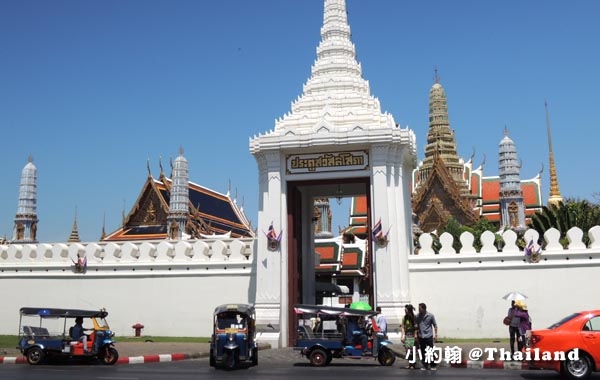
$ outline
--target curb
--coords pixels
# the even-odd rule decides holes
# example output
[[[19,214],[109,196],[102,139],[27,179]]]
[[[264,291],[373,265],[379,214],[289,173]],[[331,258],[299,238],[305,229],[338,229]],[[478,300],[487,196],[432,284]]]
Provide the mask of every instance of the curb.
[[[517,370],[529,370],[529,364],[522,362],[516,362],[496,360],[484,361],[475,361],[469,360],[469,361],[458,363],[454,363],[450,364],[450,367],[457,368],[463,368],[486,369],[494,369]]]
[[[173,354],[168,354],[150,355],[119,358],[116,364],[141,364],[148,363],[167,362],[184,360],[192,358],[192,355],[189,355],[181,353],[175,353]]]
[[[153,355],[135,356],[119,358],[116,364],[139,364],[163,362],[177,361],[208,357],[207,353],[184,354],[182,353],[174,353],[172,354],[161,354]],[[14,357],[4,357],[0,356],[0,364],[27,364],[27,360],[24,356]]]
[[[0,356],[0,364],[26,364],[27,362],[25,357],[24,356],[16,357],[4,357]]]

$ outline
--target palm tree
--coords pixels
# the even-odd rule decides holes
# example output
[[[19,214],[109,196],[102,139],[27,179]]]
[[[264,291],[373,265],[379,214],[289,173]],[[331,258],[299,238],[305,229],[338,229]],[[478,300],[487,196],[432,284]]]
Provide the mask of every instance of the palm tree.
[[[556,205],[544,206],[541,211],[536,212],[532,217],[530,227],[536,230],[542,236],[549,228],[556,228],[560,233],[561,237],[560,242],[565,247],[569,244],[566,235],[567,231],[573,227],[579,227],[584,233],[583,241],[587,246],[590,241],[587,233],[591,227],[600,224],[600,206],[585,200],[566,199],[564,203],[562,202]]]

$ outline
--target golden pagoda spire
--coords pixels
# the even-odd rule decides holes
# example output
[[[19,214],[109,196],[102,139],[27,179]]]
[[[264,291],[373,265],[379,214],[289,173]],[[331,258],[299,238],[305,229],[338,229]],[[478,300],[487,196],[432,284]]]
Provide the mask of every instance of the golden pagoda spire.
[[[78,233],[77,218],[77,208],[76,208],[72,230],[68,239],[68,242],[79,242],[81,241]]]
[[[549,205],[557,205],[563,202],[563,199],[560,192],[558,182],[552,145],[550,122],[548,110],[547,101],[545,101],[545,105],[546,119],[548,139],[549,151],[549,160],[550,188],[550,192],[548,202]]]
[[[100,239],[101,241],[105,239],[107,235],[106,233],[105,226],[105,212],[103,215],[103,221],[101,233]]]

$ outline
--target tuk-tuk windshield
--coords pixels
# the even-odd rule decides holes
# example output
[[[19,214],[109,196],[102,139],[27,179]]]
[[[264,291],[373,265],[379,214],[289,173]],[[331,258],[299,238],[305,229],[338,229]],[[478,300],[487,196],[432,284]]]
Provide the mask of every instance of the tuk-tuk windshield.
[[[101,330],[104,330],[109,329],[108,323],[107,322],[105,318],[102,318],[99,317],[95,318],[95,324],[98,326],[94,326]]]
[[[242,314],[234,312],[226,312],[217,315],[216,320],[216,324],[218,329],[225,329],[230,328],[245,329],[247,324],[246,316]]]

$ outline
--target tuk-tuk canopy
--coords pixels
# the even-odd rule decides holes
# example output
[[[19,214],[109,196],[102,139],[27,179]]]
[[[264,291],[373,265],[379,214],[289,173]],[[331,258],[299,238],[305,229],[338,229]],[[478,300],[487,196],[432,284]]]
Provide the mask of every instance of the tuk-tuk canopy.
[[[294,306],[294,310],[296,314],[313,314],[318,315],[318,314],[338,316],[346,316],[367,317],[372,316],[377,314],[377,311],[368,310],[354,309],[342,307],[335,307],[320,305],[312,305],[300,304]]]
[[[254,315],[255,311],[254,305],[246,304],[222,304],[224,305],[217,306],[214,311],[214,316],[223,313],[230,312],[234,312],[242,314],[250,315]]]
[[[38,316],[42,318],[74,318],[78,317],[89,318],[95,317],[100,318],[104,318],[108,315],[107,311],[103,309],[99,310],[92,310],[70,309],[49,308],[31,307],[22,307],[20,311],[21,316]]]

